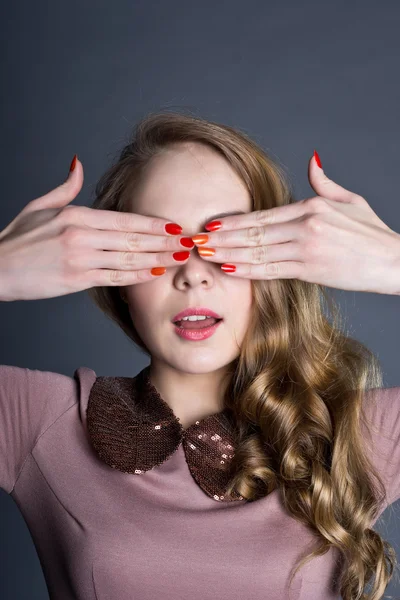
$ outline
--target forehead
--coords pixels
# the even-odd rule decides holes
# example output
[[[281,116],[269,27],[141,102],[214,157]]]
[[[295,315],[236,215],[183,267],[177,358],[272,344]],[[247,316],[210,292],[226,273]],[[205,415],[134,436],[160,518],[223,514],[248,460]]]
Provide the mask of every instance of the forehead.
[[[178,203],[183,201],[197,208],[204,206],[210,210],[213,206],[221,207],[221,211],[231,209],[251,211],[250,195],[244,182],[221,153],[205,144],[191,142],[175,144],[152,159],[147,167],[143,178],[132,199],[137,209],[158,207],[161,201],[165,205]]]

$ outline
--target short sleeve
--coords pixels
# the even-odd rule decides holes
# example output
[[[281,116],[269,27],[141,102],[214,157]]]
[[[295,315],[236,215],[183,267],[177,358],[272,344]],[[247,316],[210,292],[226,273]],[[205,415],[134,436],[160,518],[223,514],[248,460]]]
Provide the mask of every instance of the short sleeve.
[[[24,464],[26,458],[32,450],[41,434],[68,408],[78,401],[77,392],[78,385],[75,379],[62,374],[12,366],[0,365],[0,487],[8,493],[12,491]]]
[[[391,504],[400,498],[400,387],[372,389],[367,391],[364,414],[372,437],[365,436],[366,449],[372,462],[385,485],[387,496],[387,505]]]

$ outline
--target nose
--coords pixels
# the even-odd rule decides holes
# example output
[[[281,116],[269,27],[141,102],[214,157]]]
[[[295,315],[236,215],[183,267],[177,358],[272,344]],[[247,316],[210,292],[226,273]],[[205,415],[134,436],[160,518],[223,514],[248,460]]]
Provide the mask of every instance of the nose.
[[[195,287],[201,284],[209,287],[213,285],[216,269],[220,270],[218,265],[201,257],[198,251],[199,249],[195,246],[190,252],[189,258],[181,264],[176,263],[174,279],[176,287]]]

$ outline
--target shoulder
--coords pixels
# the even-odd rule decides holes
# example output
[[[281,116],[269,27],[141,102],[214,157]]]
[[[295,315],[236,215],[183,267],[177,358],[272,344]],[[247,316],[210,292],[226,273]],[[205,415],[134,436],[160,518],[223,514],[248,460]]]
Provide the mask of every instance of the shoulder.
[[[363,407],[363,413],[361,417],[361,425],[365,446],[374,466],[383,478],[388,495],[388,505],[400,498],[400,386],[387,388],[374,388],[366,392]]]
[[[377,426],[380,433],[385,429],[392,429],[395,421],[400,418],[400,386],[385,388],[374,388],[366,391],[364,399],[363,408],[364,414],[368,424],[372,424]]]

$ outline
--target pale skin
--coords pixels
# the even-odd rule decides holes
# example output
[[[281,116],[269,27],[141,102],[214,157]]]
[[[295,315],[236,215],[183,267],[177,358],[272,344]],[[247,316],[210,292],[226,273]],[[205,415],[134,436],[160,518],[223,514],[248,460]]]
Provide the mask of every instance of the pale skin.
[[[172,219],[183,227],[182,235],[192,236],[201,231],[209,236],[207,243],[198,246],[215,248],[215,255],[202,257],[193,250],[188,261],[167,271],[159,280],[128,288],[127,293],[132,318],[140,333],[154,353],[151,362],[151,380],[186,428],[198,419],[222,410],[221,376],[225,366],[238,355],[233,332],[239,345],[244,336],[251,309],[250,279],[295,278],[340,289],[400,295],[400,236],[384,224],[363,198],[328,179],[314,157],[310,159],[308,173],[310,185],[317,195],[289,205],[268,210],[251,211],[250,198],[244,185],[225,160],[213,151],[199,144],[190,144],[176,151],[167,153],[155,162],[143,187],[133,200],[133,210],[138,213]],[[196,305],[209,306],[227,319],[214,336],[201,342],[183,341],[175,335],[169,323],[169,317],[183,307]],[[214,232],[202,231],[201,224],[214,219],[213,215],[228,210],[243,210],[245,214],[220,218],[221,228]],[[236,264],[236,273],[226,273],[219,268],[222,263]]]
[[[185,428],[196,421],[222,410],[223,386],[222,376],[228,366],[238,355],[248,324],[252,302],[251,281],[247,278],[228,279],[218,264],[204,261],[194,247],[189,260],[168,268],[165,274],[149,282],[124,288],[132,320],[140,335],[151,352],[150,379]],[[177,223],[183,228],[182,235],[190,237],[198,233],[205,224],[219,213],[239,211],[249,212],[252,208],[250,196],[243,182],[226,161],[210,148],[199,144],[185,144],[167,152],[154,160],[141,187],[132,198],[132,211],[137,214],[161,217]],[[201,306],[211,308],[225,319],[212,337],[202,341],[188,341],[177,336],[170,321],[173,316],[188,306]]]
[[[377,215],[362,196],[345,189],[328,178],[313,156],[309,162],[308,173],[309,183],[317,195],[285,206],[251,212],[250,214],[220,219],[222,225],[218,231],[208,234],[207,246],[216,247],[215,255],[204,258],[222,263],[228,260],[238,266],[236,272],[227,276],[246,277],[253,279],[297,279],[339,289],[396,295],[400,295],[400,235],[388,227]]]
[[[68,205],[78,195],[83,183],[83,168],[79,161],[65,182],[46,194],[29,202],[0,234],[0,301],[52,298],[99,286],[118,286],[127,296],[133,322],[151,352],[151,380],[185,427],[222,409],[223,377],[228,365],[237,357],[247,328],[252,304],[251,279],[296,279],[340,289],[400,295],[400,236],[381,220],[361,196],[345,189],[328,178],[312,157],[308,166],[309,182],[316,195],[286,206],[254,211],[245,184],[220,154],[205,145],[194,143],[175,146],[153,160],[142,186],[131,200],[132,212],[118,212]],[[190,342],[177,337],[170,319],[187,306],[208,306],[225,318],[215,335],[201,342]],[[210,238],[183,262],[175,262],[172,252],[182,251],[181,236],[194,237],[205,229],[207,222],[217,218],[222,222],[219,231],[206,232]],[[164,227],[168,222],[177,222],[183,228],[182,235],[167,234]],[[226,273],[220,269],[225,262],[236,264],[236,273]],[[156,266],[166,266],[166,273],[157,278],[149,270]],[[213,256],[201,257],[198,251],[205,246],[216,250]],[[243,213],[219,218],[221,212]]]
[[[8,301],[53,298],[99,286],[114,286],[127,294],[133,322],[150,349],[153,381],[184,427],[222,409],[223,375],[226,368],[236,357],[247,328],[252,300],[250,280],[245,278],[228,279],[218,265],[203,261],[191,241],[192,255],[182,263],[174,260],[173,253],[184,250],[180,239],[194,234],[218,213],[229,211],[249,212],[252,207],[249,195],[242,181],[218,154],[207,147],[191,145],[170,150],[152,161],[145,181],[135,196],[131,212],[119,212],[70,205],[80,191],[83,183],[83,166],[79,160],[73,159],[74,169],[60,186],[28,203],[0,234],[0,301]],[[210,307],[226,319],[213,338],[189,345],[176,335],[171,319],[182,310],[193,305]],[[183,235],[170,234],[165,228],[171,221],[170,214],[179,215]],[[165,266],[166,273],[157,278],[151,273],[151,268]]]

